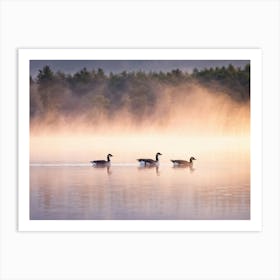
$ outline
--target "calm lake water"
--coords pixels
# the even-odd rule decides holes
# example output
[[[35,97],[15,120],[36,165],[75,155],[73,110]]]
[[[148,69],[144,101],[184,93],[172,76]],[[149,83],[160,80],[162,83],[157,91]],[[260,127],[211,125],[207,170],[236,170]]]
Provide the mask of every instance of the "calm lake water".
[[[67,220],[84,219],[98,220],[102,219],[131,220],[167,220],[171,219],[178,220],[231,220],[235,219],[239,220],[250,219],[250,164],[235,163],[233,164],[220,163],[212,164],[195,164],[194,169],[186,168],[173,168],[171,164],[165,163],[156,168],[142,168],[135,164],[115,164],[108,168],[95,168],[88,164],[30,164],[30,219],[54,220],[61,219]]]

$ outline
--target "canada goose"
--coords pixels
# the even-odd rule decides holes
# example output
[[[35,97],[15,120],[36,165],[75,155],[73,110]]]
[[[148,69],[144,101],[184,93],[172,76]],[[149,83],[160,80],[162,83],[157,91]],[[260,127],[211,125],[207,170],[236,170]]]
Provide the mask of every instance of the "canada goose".
[[[155,165],[159,163],[159,155],[163,155],[162,154],[158,152],[156,155],[155,160],[151,159],[145,159],[141,158],[136,160],[139,162],[141,163],[139,164],[144,164],[145,166],[147,165],[151,165],[149,166],[154,165]]]
[[[108,154],[107,157],[107,161],[105,160],[97,160],[91,161],[89,162],[93,164],[93,166],[98,166],[96,167],[101,166],[109,166],[110,164],[110,157],[114,156],[112,154]]]
[[[171,162],[175,165],[173,166],[177,166],[188,167],[186,166],[192,167],[193,165],[193,160],[197,160],[193,157],[191,157],[189,161],[183,160],[171,160]]]

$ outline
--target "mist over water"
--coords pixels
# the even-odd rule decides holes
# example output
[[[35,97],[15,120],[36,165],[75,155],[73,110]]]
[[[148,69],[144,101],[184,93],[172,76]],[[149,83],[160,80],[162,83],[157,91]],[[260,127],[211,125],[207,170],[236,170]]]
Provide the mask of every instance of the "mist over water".
[[[192,91],[182,95],[175,100],[171,99],[175,89],[166,89],[157,102],[150,113],[143,112],[140,119],[136,119],[132,112],[123,110],[111,117],[101,113],[91,119],[87,116],[72,117],[64,118],[49,114],[45,119],[36,119],[31,122],[30,145],[30,162],[56,161],[67,162],[83,162],[98,158],[103,158],[109,153],[114,154],[113,162],[134,162],[137,157],[144,156],[154,157],[155,153],[159,151],[164,154],[161,160],[166,161],[174,157],[188,158],[192,155],[201,156],[208,160],[215,157],[221,159],[227,157],[236,158],[238,153],[243,159],[249,155],[250,103],[240,103],[223,94],[209,92],[205,89],[196,86]],[[183,87],[175,90],[185,93]]]

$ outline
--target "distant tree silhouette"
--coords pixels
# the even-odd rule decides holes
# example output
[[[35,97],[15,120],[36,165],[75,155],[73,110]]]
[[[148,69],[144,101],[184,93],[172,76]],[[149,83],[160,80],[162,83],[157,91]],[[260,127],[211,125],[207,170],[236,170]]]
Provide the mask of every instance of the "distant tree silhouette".
[[[163,72],[125,71],[107,74],[101,68],[89,70],[84,68],[77,72],[72,74],[67,74],[60,71],[54,73],[48,64],[38,71],[36,78],[30,77],[30,115],[31,119],[39,116],[43,117],[49,114],[55,113],[61,116],[73,116],[86,115],[93,116],[101,113],[109,116],[113,116],[124,109],[130,112],[136,119],[140,119],[145,114],[151,114],[158,99],[159,101],[163,91],[168,85],[171,89],[180,87],[189,88],[197,84],[206,88],[215,94],[217,92],[225,94],[231,98],[241,103],[250,101],[250,64],[245,65],[243,68],[237,68],[230,64],[226,67],[207,68],[199,70],[195,68],[190,73],[177,69],[167,72]],[[171,96],[174,103],[178,99],[179,95],[188,94],[188,91],[174,91]]]

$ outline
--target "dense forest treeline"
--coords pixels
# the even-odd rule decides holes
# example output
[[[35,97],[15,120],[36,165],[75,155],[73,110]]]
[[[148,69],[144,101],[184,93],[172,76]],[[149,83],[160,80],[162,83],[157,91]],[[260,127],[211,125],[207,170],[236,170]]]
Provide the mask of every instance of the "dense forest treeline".
[[[168,88],[169,99],[180,102],[183,96],[191,93],[194,87],[204,88],[213,94],[223,94],[240,103],[244,103],[250,101],[250,65],[248,64],[242,68],[237,68],[231,65],[224,67],[209,68],[201,70],[194,69],[192,73],[184,72],[178,69],[173,70],[169,72],[126,72],[105,74],[102,69],[93,70],[89,70],[85,68],[73,74],[66,74],[60,71],[55,72],[47,65],[38,71],[38,75],[34,78],[30,77],[30,119],[43,119],[50,115],[66,118],[76,117],[83,115],[91,120],[96,116],[102,114],[108,117],[112,117],[120,111],[126,110],[136,119],[140,119],[145,114],[150,114],[158,103],[166,94],[166,89]]]

